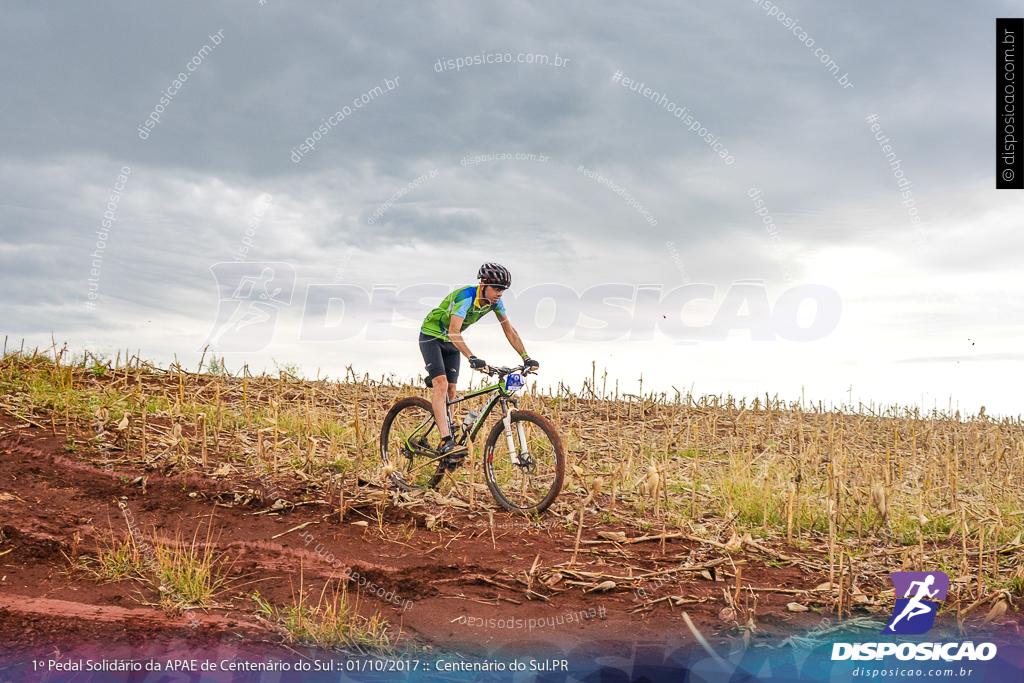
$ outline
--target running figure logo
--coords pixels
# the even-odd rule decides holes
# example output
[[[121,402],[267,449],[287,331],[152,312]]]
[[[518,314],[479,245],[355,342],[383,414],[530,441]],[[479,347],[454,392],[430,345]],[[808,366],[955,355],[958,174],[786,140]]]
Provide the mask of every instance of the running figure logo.
[[[216,320],[210,334],[197,351],[201,351],[208,346],[211,352],[254,352],[266,348],[272,340],[281,305],[290,305],[296,278],[295,270],[290,264],[279,262],[257,263],[224,262],[215,264],[210,268],[217,281],[219,302]]]
[[[917,635],[926,633],[933,626],[939,602],[945,599],[949,585],[949,578],[944,572],[896,572],[891,574],[895,589],[896,601],[892,619],[881,633],[888,634]]]

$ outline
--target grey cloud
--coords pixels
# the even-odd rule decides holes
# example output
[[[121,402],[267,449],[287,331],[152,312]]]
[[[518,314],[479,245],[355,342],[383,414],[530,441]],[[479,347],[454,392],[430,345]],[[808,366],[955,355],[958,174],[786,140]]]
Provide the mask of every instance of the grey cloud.
[[[916,307],[917,280],[999,275],[979,286],[979,301],[1019,288],[1015,257],[1018,242],[1008,196],[991,192],[991,28],[1004,4],[989,2],[942,7],[920,2],[824,6],[800,0],[782,2],[855,85],[844,90],[808,48],[751,0],[728,3],[515,3],[435,2],[412,5],[314,2],[298,7],[270,0],[265,3],[146,5],[92,2],[53,9],[43,4],[10,8],[0,26],[0,57],[6,65],[0,150],[0,279],[13,302],[5,321],[11,331],[128,334],[139,325],[138,311],[152,311],[162,325],[206,333],[216,304],[210,265],[236,254],[257,197],[270,192],[275,202],[255,233],[247,259],[293,262],[303,285],[333,280],[349,247],[356,248],[342,279],[375,282],[438,281],[437,263],[449,264],[454,282],[471,277],[478,259],[505,259],[520,282],[560,280],[578,289],[604,281],[678,283],[681,277],[663,244],[673,240],[692,283],[763,277],[774,292],[785,286],[770,240],[745,193],[752,187],[763,190],[796,279],[840,277],[818,266],[836,253],[892,264],[898,275],[886,312],[871,320],[882,340],[905,328],[922,345],[930,339]],[[80,306],[106,192],[122,164],[134,169],[102,262],[103,316]],[[919,254],[890,169],[864,117],[875,113],[898,154],[926,223],[927,256]],[[669,95],[692,112],[736,158],[728,167],[704,141],[658,104],[611,80],[616,71]],[[492,63],[436,72],[437,61],[501,51],[567,57],[568,66]],[[136,133],[174,78],[219,29],[225,36],[174,95],[148,139]],[[402,81],[331,128],[297,164],[290,155],[329,116],[396,76]],[[939,319],[999,327],[1004,321],[997,303],[969,317],[962,298],[938,296]],[[658,218],[653,228],[624,199],[576,171],[580,164],[615,180]],[[505,161],[462,166],[462,157],[496,152],[545,154],[549,163]],[[440,174],[398,199],[372,227],[365,220],[391,195],[430,169]],[[842,295],[855,300],[861,280],[845,272]]]

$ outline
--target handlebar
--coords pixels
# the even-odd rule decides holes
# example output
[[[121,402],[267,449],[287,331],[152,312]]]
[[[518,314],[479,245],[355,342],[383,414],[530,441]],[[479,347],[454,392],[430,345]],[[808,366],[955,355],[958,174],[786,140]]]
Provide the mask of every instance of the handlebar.
[[[486,373],[490,376],[495,376],[504,377],[515,372],[522,372],[524,376],[530,374],[534,371],[524,365],[510,368],[501,366],[497,367],[489,366],[486,369]]]

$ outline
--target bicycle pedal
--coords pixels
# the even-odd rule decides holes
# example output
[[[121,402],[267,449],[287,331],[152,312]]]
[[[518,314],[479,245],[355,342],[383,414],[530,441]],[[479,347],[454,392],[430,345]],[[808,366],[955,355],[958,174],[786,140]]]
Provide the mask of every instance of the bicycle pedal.
[[[444,468],[449,472],[453,472],[466,461],[465,453],[460,454],[455,452],[455,455],[449,454],[442,458],[441,463]]]

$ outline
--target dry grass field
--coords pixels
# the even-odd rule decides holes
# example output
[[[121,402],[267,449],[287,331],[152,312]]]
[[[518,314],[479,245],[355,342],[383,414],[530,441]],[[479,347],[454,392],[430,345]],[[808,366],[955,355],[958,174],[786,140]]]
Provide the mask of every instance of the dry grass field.
[[[576,389],[530,385],[521,394],[521,407],[543,413],[558,426],[569,460],[565,485],[556,503],[541,518],[514,520],[493,503],[479,470],[460,469],[429,493],[401,493],[385,485],[377,444],[382,419],[395,399],[428,393],[421,384],[349,373],[341,380],[298,378],[286,366],[273,375],[251,375],[246,367],[228,369],[217,357],[195,372],[177,365],[162,369],[123,352],[110,359],[71,355],[54,347],[45,352],[5,351],[0,366],[0,452],[29,466],[34,457],[106,474],[117,494],[114,515],[73,524],[43,520],[54,543],[49,559],[69,581],[134,582],[136,601],[173,615],[226,611],[230,618],[289,642],[382,650],[470,643],[475,635],[411,620],[359,591],[317,562],[325,552],[288,546],[299,533],[272,526],[301,522],[350,566],[360,566],[421,601],[438,595],[447,580],[477,587],[483,604],[557,603],[571,609],[601,601],[622,603],[615,630],[679,619],[678,606],[696,617],[696,629],[724,647],[747,647],[753,638],[785,635],[793,646],[814,642],[810,627],[829,614],[829,628],[877,628],[887,620],[893,604],[890,570],[942,570],[952,579],[939,621],[950,634],[1017,620],[1014,603],[1023,593],[1024,437],[1019,420],[890,406],[829,406],[783,402],[776,397],[693,396],[683,393],[624,393],[595,373]],[[17,482],[0,479],[0,556],[6,561],[30,562],[15,541],[39,538],[19,523],[28,495]],[[163,528],[155,496],[179,506],[206,504],[208,521]],[[420,544],[437,552],[408,567],[380,549]],[[238,589],[240,569],[268,571],[282,580]],[[302,567],[249,560],[260,553],[291,552]],[[138,535],[153,539],[150,553],[133,538],[127,511],[141,509]],[[376,547],[373,562],[364,547],[356,560],[350,551],[359,543]],[[31,458],[21,435],[42,439]],[[240,515],[214,531],[213,517]],[[23,598],[41,594],[26,583]]]

